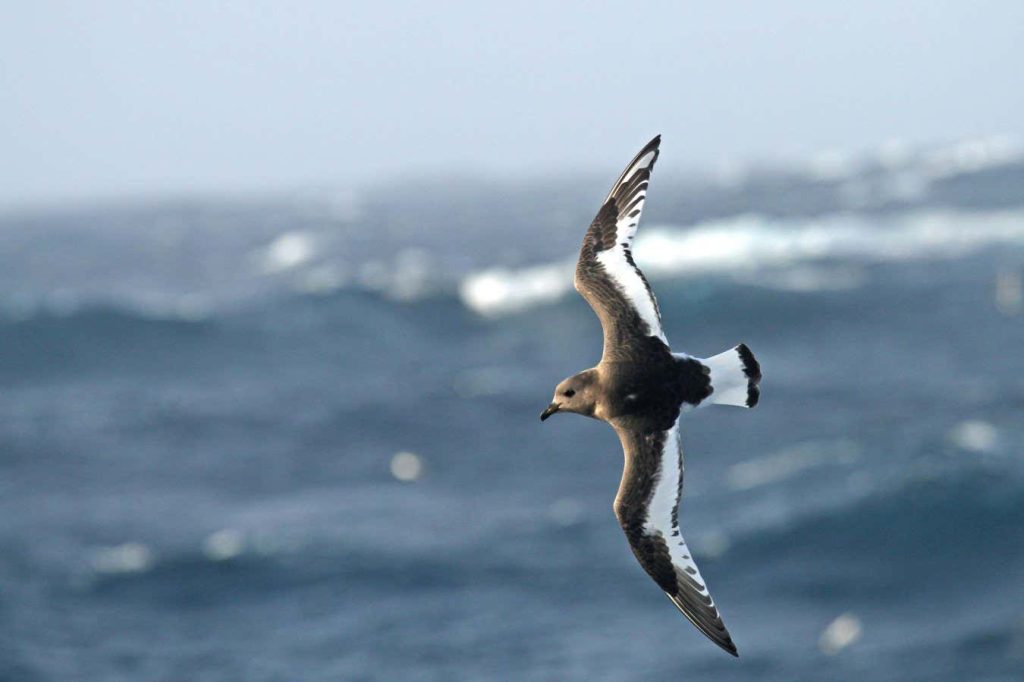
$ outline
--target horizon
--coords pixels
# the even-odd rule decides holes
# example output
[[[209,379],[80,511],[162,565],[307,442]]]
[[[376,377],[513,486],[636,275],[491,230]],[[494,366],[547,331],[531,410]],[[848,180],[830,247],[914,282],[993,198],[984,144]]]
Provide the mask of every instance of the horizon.
[[[606,168],[593,167],[584,169],[551,169],[530,173],[507,170],[448,169],[431,172],[402,171],[356,183],[319,181],[263,186],[175,189],[155,188],[147,192],[127,191],[98,194],[40,198],[5,203],[0,200],[0,218],[9,219],[24,216],[82,210],[114,210],[178,204],[288,202],[304,197],[357,202],[361,195],[377,192],[390,185],[402,190],[453,181],[483,185],[499,184],[521,188],[550,182],[603,181],[602,174],[609,175]],[[801,156],[765,156],[744,161],[724,161],[696,165],[659,158],[659,176],[669,183],[712,183],[725,186],[742,184],[760,175],[781,173],[832,181],[854,176],[862,170],[874,168],[892,171],[916,165],[946,168],[941,173],[973,172],[982,167],[1020,162],[1024,157],[1024,136],[997,133],[917,144],[899,139],[889,139],[857,149],[820,149]]]

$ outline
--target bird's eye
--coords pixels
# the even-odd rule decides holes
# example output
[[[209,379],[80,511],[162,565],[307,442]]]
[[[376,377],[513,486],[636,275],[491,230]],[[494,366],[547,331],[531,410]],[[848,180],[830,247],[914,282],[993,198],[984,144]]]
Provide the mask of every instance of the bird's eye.
[[[566,397],[572,398],[575,394],[575,390],[571,389],[568,389],[562,394]]]

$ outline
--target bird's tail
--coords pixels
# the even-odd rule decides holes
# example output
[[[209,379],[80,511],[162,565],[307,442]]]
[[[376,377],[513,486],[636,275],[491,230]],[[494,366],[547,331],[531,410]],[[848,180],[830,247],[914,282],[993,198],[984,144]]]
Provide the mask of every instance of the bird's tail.
[[[750,408],[755,406],[760,398],[758,385],[761,378],[760,366],[750,349],[743,343],[729,350],[701,361],[710,371],[710,378],[713,390],[708,401],[715,404],[732,405]]]

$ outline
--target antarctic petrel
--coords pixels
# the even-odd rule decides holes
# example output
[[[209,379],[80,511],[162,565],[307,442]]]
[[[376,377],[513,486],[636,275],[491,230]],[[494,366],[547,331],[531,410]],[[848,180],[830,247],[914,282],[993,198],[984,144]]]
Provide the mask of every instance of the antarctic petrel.
[[[657,302],[645,276],[634,263],[631,248],[646,198],[651,172],[659,154],[660,135],[645,146],[616,181],[585,236],[575,272],[574,286],[597,314],[604,332],[603,356],[597,365],[559,382],[552,402],[541,415],[541,421],[558,412],[573,412],[608,422],[619,436],[625,455],[624,471],[613,508],[637,560],[689,621],[719,646],[735,656],[738,652],[679,529],[678,518],[684,471],[678,421],[681,413],[708,403],[752,407],[759,401],[760,367],[750,350],[742,344],[706,360],[671,351],[663,331]]]

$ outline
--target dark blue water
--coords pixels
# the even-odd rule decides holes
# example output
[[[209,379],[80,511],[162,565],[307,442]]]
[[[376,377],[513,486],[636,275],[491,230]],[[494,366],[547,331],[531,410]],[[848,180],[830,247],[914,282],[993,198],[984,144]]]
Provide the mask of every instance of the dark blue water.
[[[683,418],[688,481],[680,521],[742,657],[725,656],[685,621],[635,563],[610,509],[623,463],[617,437],[603,424],[571,416],[538,422],[556,381],[594,362],[600,354],[599,323],[561,277],[602,188],[568,182],[557,198],[528,186],[453,188],[408,186],[363,197],[295,197],[266,202],[89,208],[6,216],[0,223],[0,267],[5,309],[0,324],[0,680],[798,680],[1018,680],[1024,678],[1024,213],[1020,163],[924,172],[916,185],[877,167],[839,178],[764,173],[727,186],[668,180],[656,185],[637,258],[652,274],[669,337],[677,349],[706,357],[743,340],[758,354],[765,376],[757,409],[708,408]]]

